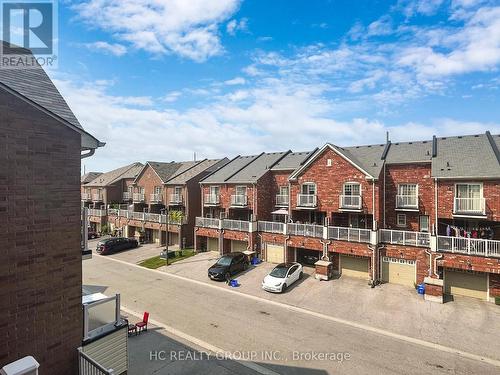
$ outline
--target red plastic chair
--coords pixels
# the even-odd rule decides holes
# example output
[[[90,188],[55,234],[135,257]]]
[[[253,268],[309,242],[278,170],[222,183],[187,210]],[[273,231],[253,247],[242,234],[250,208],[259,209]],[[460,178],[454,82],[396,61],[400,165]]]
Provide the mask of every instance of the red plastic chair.
[[[147,331],[147,327],[149,316],[149,312],[144,312],[143,318],[142,322],[140,322],[136,323],[136,326],[139,334],[142,330]]]

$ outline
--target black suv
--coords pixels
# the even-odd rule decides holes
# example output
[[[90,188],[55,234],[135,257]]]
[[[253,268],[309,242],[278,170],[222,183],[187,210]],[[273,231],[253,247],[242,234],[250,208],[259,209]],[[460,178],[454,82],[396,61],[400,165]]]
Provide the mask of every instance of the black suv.
[[[97,245],[96,252],[102,255],[107,255],[116,252],[132,248],[136,248],[138,245],[138,241],[133,238],[127,238],[120,237],[116,238],[112,238],[99,241]]]
[[[241,252],[233,252],[228,254],[227,254],[218,259],[218,261],[208,269],[208,277],[213,280],[229,280],[231,276],[239,272],[247,269],[249,265],[249,262],[246,255]]]

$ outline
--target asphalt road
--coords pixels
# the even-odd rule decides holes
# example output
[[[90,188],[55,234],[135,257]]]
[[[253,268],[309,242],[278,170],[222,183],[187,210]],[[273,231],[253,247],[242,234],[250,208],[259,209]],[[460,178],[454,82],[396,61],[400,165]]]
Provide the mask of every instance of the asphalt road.
[[[173,276],[144,269],[108,258],[94,255],[92,259],[83,261],[84,285],[89,285],[107,294],[121,293],[121,302],[126,310],[140,312],[147,310],[155,323],[171,328],[172,338],[182,337],[185,343],[193,342],[192,347],[199,350],[214,348],[227,352],[228,357],[236,359],[247,366],[231,367],[231,373],[248,373],[249,367],[254,367],[257,373],[304,374],[499,374],[500,366],[485,361],[467,358],[460,354],[449,352],[388,335],[322,318],[318,316],[255,298],[250,298],[194,282],[186,281]],[[177,358],[169,360],[177,366],[156,373],[189,373],[203,372],[203,358]],[[150,346],[143,355],[134,355],[134,361],[144,361],[144,369],[150,359]],[[165,349],[159,343],[157,350]]]

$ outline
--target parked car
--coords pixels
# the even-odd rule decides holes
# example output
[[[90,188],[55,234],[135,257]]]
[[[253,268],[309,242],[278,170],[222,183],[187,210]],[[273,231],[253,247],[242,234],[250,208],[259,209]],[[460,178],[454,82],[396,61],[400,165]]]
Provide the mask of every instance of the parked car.
[[[91,230],[89,228],[88,233],[88,239],[94,239],[100,237],[100,235],[97,231]]]
[[[129,238],[120,237],[116,238],[112,238],[99,241],[97,245],[96,251],[98,254],[105,255],[124,250],[138,247],[138,241],[133,238]]]
[[[228,254],[227,254],[218,259],[218,261],[208,269],[208,277],[213,280],[228,280],[235,274],[242,271],[248,269],[249,263],[247,256],[241,252],[233,252]]]
[[[275,292],[282,293],[291,285],[298,280],[302,279],[303,273],[303,268],[301,264],[297,263],[281,263],[276,266],[264,279],[262,283],[262,288],[267,291],[271,292]]]

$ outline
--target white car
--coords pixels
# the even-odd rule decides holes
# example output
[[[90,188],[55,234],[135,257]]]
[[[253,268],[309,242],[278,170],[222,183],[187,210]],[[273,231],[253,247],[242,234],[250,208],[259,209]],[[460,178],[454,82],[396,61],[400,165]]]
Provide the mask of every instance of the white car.
[[[281,263],[276,266],[264,279],[262,283],[262,288],[267,291],[272,292],[276,292],[280,293],[284,292],[288,287],[298,280],[302,278],[303,274],[303,268],[301,264],[297,263]]]

